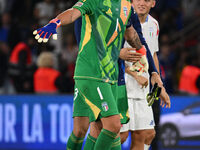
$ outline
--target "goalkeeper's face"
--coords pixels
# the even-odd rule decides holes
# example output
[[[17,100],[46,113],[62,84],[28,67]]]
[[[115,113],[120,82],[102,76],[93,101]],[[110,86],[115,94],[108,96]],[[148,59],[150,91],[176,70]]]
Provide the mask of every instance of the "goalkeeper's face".
[[[138,15],[145,15],[149,13],[150,9],[154,7],[155,5],[155,0],[132,0],[132,3],[134,8]]]

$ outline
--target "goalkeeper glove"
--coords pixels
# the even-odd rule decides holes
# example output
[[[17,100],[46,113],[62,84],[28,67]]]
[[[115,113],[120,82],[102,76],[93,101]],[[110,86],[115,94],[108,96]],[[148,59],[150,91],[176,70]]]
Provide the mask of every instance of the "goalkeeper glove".
[[[53,39],[56,40],[57,40],[57,33],[56,29],[61,26],[61,21],[56,18],[52,20],[47,24],[47,25],[39,29],[34,31],[33,34],[37,36],[35,36],[36,41],[37,39],[39,43],[44,42],[44,43],[48,42],[48,41],[51,36],[52,35],[53,35]]]
[[[138,53],[142,54],[143,55],[141,59],[139,59],[141,60],[133,64],[130,68],[131,71],[136,71],[138,75],[140,75],[144,72],[148,72],[148,66],[149,68],[148,63],[146,56],[146,50],[144,46],[141,48],[142,49],[135,51]]]
[[[157,83],[155,83],[150,93],[146,95],[148,96],[145,98],[147,98],[148,106],[152,106],[155,100],[159,100],[159,98],[161,91],[161,87],[159,87]]]

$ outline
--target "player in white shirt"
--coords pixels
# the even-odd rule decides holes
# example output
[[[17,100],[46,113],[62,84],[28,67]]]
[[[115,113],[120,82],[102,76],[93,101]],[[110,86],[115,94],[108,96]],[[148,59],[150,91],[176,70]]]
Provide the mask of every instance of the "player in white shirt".
[[[121,136],[122,143],[127,139],[129,131],[131,131],[131,150],[145,150],[149,149],[151,143],[155,136],[155,132],[154,127],[155,125],[153,115],[152,107],[149,107],[147,102],[146,97],[149,92],[149,83],[148,85],[149,73],[144,73],[140,76],[135,72],[130,72],[127,68],[126,70],[125,78],[128,98],[129,111],[130,119],[129,123],[122,126],[120,138]],[[157,52],[159,51],[158,41],[159,27],[158,22],[151,16],[149,14],[149,10],[155,6],[155,0],[133,0],[132,4],[134,8],[138,15],[142,28],[142,32],[145,39],[153,57],[155,65],[159,72],[159,64],[157,56]],[[126,61],[126,65],[130,67],[132,63]],[[127,41],[123,47],[130,47]],[[162,89],[165,92],[164,86]],[[168,97],[167,93],[166,94]]]

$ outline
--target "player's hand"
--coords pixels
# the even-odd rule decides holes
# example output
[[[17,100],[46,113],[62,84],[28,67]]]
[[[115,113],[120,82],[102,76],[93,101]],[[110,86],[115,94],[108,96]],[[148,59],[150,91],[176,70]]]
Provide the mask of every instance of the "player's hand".
[[[159,73],[152,73],[151,80],[152,85],[154,85],[156,82],[160,88],[161,86],[161,92],[159,96],[159,97],[161,100],[160,106],[161,105],[163,108],[166,104],[166,108],[170,108],[171,107],[171,103],[170,98],[165,89],[163,85],[163,83],[159,75],[157,74]]]
[[[51,36],[52,35],[53,35],[53,39],[56,40],[57,40],[57,32],[56,30],[59,26],[60,28],[61,22],[61,21],[56,18],[52,20],[47,24],[47,25],[41,28],[34,31],[33,34],[34,35],[36,35],[35,38],[40,43],[44,42],[44,43],[48,42],[48,41]]]
[[[138,83],[139,84],[143,87],[141,88],[145,87],[145,89],[148,85],[148,79],[146,77],[140,76],[137,75],[137,72],[130,71],[130,67],[126,66],[125,71],[127,73],[133,77]]]
[[[153,72],[151,75],[151,83],[153,86],[156,82],[160,88],[161,87],[163,86],[163,83],[160,77],[160,76],[157,72]]]
[[[148,85],[148,79],[147,78],[143,76],[139,76],[137,75],[136,79],[135,77],[136,81],[142,86],[143,89],[145,86],[145,89]]]
[[[163,86],[159,97],[161,99],[161,103],[160,104],[162,107],[171,108],[171,103],[170,98],[166,91],[164,87]]]
[[[136,53],[134,48],[122,48],[120,52],[120,56],[119,57],[123,60],[135,63],[136,62],[140,60],[142,56],[142,54],[138,53]]]

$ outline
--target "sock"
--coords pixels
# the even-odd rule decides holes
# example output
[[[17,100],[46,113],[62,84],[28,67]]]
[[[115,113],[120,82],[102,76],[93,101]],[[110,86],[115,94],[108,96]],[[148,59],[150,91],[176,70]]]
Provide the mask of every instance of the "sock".
[[[97,139],[93,137],[89,134],[88,134],[86,142],[84,146],[84,150],[93,150]]]
[[[144,150],[149,150],[150,146],[151,145],[148,145],[144,144]]]
[[[84,138],[85,137],[81,138],[77,137],[72,133],[74,132],[72,132],[68,140],[67,145],[67,150],[81,150]]]
[[[112,132],[105,129],[102,129],[101,132],[98,137],[95,145],[94,150],[100,150],[104,149],[105,150],[109,150],[111,148],[112,144],[114,141],[117,135],[117,134]]]
[[[119,136],[118,138],[116,138],[112,144],[111,149],[112,150],[121,150],[121,141]]]

